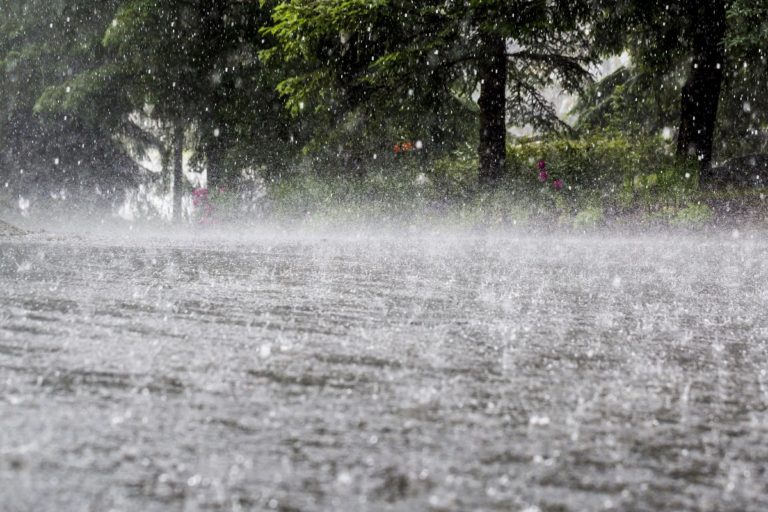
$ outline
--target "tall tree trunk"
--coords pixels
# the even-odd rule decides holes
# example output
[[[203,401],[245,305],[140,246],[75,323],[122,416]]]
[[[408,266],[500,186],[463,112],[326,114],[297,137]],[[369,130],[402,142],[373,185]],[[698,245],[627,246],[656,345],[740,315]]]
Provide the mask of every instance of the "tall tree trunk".
[[[173,144],[173,220],[177,223],[181,223],[182,213],[182,202],[183,182],[184,178],[183,173],[183,158],[184,136],[184,126],[179,120],[174,127]]]
[[[696,159],[699,163],[702,184],[709,179],[713,150],[713,140],[724,73],[724,41],[726,30],[726,8],[724,0],[704,0],[694,11],[692,48],[693,56],[689,76],[683,87],[681,99],[681,116],[677,144],[677,154],[683,158]]]
[[[198,14],[200,18],[200,40],[208,42],[199,58],[199,67],[198,71],[200,83],[207,84],[205,112],[202,117],[203,127],[203,151],[205,155],[207,170],[207,187],[211,190],[216,190],[229,184],[223,163],[225,148],[226,127],[222,125],[219,112],[221,105],[225,100],[227,86],[224,77],[220,75],[225,63],[220,60],[221,56],[214,52],[210,52],[207,48],[220,48],[226,46],[226,16],[228,3],[221,0],[201,0],[198,4]],[[220,76],[216,79],[212,79],[216,75]]]
[[[481,83],[479,102],[480,114],[479,155],[479,174],[480,184],[488,186],[497,183],[503,175],[506,155],[506,106],[507,66],[506,47],[504,38],[496,34],[488,33],[481,36],[481,52],[479,68],[479,76]]]
[[[224,148],[221,139],[225,134],[220,133],[210,138],[204,146],[204,150],[206,158],[207,176],[207,186],[210,191],[216,190],[227,185],[227,177],[224,172],[223,159]]]

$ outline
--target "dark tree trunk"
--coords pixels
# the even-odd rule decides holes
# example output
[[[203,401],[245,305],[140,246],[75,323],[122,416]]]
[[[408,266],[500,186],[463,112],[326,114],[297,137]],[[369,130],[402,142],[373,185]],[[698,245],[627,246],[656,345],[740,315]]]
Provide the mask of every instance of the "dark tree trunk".
[[[479,178],[482,185],[493,185],[499,181],[503,174],[506,155],[506,102],[507,68],[506,46],[504,38],[495,34],[484,34],[481,39],[479,74],[481,82],[479,105],[480,110],[479,157]]]
[[[173,162],[173,220],[177,223],[181,222],[182,214],[182,197],[184,176],[183,175],[183,158],[184,136],[184,126],[181,122],[177,122],[174,128],[173,143],[173,154],[172,158]]]
[[[214,135],[205,145],[204,149],[206,157],[207,177],[207,188],[212,191],[227,186],[228,182],[223,163],[223,156],[224,150],[221,138],[225,135],[220,132],[218,136]]]
[[[226,47],[226,26],[227,2],[220,0],[201,0],[197,7],[200,18],[200,40],[208,42],[199,56],[199,79],[201,84],[208,84],[205,93],[205,113],[201,116],[204,130],[202,149],[205,156],[207,172],[207,186],[211,191],[230,185],[229,178],[224,166],[225,140],[228,135],[219,115],[222,103],[225,101],[227,82],[224,76],[219,77],[218,81],[212,81],[212,77],[221,71],[225,65],[216,52],[209,52],[208,48],[217,48]]]
[[[712,159],[714,134],[724,73],[724,40],[726,29],[726,8],[723,0],[705,0],[694,10],[692,48],[693,56],[689,76],[683,87],[681,99],[681,116],[677,144],[677,154],[683,158],[696,159],[700,168],[702,184],[708,180]]]

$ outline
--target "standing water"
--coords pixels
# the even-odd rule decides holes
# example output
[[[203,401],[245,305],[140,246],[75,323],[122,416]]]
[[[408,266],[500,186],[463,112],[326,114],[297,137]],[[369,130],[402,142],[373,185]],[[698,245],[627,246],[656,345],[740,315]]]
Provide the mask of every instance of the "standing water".
[[[768,494],[768,241],[759,237],[720,235],[649,236],[473,235],[413,233],[405,237],[388,235],[268,236],[227,240],[28,236],[0,238],[0,511],[21,511],[386,510],[395,511],[767,510]]]

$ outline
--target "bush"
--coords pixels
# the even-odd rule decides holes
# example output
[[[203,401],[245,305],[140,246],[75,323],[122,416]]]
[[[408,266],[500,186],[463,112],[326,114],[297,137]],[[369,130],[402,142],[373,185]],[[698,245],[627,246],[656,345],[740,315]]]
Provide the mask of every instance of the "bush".
[[[588,206],[577,213],[573,219],[573,227],[582,229],[589,228],[593,228],[601,225],[605,222],[603,211],[600,207],[592,206]]]
[[[431,181],[437,194],[452,199],[467,199],[475,195],[478,190],[478,162],[475,149],[468,146],[437,159],[429,166],[426,175]]]
[[[639,213],[645,215],[662,216],[669,221],[697,197],[697,170],[678,162],[670,143],[659,138],[635,137],[607,133],[602,136],[521,140],[509,145],[505,179],[491,191],[478,186],[478,168],[476,150],[468,145],[439,156],[416,152],[368,161],[364,172],[356,173],[340,170],[333,174],[323,162],[305,162],[305,166],[283,174],[283,178],[268,183],[268,196],[272,212],[282,217],[380,218],[385,220],[450,219],[460,222],[491,224],[499,223],[561,225],[582,229],[601,225],[618,215]],[[680,212],[681,218],[699,218],[704,214],[691,209]],[[547,179],[540,182],[538,161],[546,161]]]
[[[507,171],[509,186],[539,188],[536,163],[541,160],[545,160],[551,178],[560,178],[565,182],[566,197],[570,197],[572,207],[577,210],[583,202],[592,203],[597,196],[604,208],[610,211],[631,209],[661,203],[678,205],[690,193],[698,188],[698,171],[689,164],[681,163],[676,157],[670,143],[660,138],[646,137],[630,137],[609,133],[601,136],[593,135],[579,139],[559,138],[536,140],[524,140],[508,148]]]
[[[712,219],[713,213],[711,208],[705,204],[701,203],[697,203],[695,204],[690,204],[676,211],[671,220],[673,224],[688,226],[692,226],[704,224]]]

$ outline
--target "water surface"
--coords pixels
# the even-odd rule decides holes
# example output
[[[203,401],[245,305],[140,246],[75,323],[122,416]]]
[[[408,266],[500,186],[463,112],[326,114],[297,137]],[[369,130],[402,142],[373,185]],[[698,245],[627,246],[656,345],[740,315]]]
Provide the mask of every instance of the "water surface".
[[[768,510],[768,243],[764,236],[698,235],[630,236],[608,235],[454,234],[262,236],[219,239],[35,235],[0,239],[0,511],[14,511],[421,510],[447,511]]]

